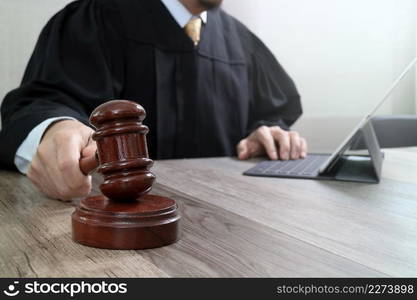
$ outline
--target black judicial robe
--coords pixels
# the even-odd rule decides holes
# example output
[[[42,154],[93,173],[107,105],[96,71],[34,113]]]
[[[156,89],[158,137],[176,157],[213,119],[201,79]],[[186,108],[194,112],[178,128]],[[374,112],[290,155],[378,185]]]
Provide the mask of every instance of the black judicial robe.
[[[136,101],[146,109],[147,117],[144,123],[149,126],[148,145],[151,158],[155,159],[236,155],[236,144],[253,130],[262,125],[277,125],[287,129],[301,114],[300,98],[292,80],[261,41],[242,24],[219,8],[208,11],[208,23],[202,28],[201,40],[197,49],[160,0],[81,0],[70,4],[51,19],[43,30],[27,67],[21,86],[7,94],[1,108],[3,125],[0,134],[0,164],[4,167],[15,168],[13,161],[18,147],[33,128],[47,118],[63,116],[71,116],[87,124],[89,115],[96,106],[111,99],[126,99]]]

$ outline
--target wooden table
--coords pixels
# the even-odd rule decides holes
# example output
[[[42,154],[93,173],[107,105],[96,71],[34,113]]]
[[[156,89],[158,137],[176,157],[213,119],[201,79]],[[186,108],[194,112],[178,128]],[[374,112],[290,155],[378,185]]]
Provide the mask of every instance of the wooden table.
[[[164,248],[141,251],[115,251],[89,248],[75,243],[71,240],[70,215],[74,209],[73,204],[48,199],[38,193],[27,178],[16,173],[0,171],[0,276],[45,277],[65,277],[69,276],[92,277],[104,276],[115,277],[287,277],[308,277],[417,276],[417,153],[404,150],[387,150],[383,170],[383,179],[379,185],[369,184],[249,177],[241,175],[243,171],[254,165],[255,161],[242,162],[231,158],[222,158],[157,161],[154,170],[158,182],[153,192],[175,198],[181,206],[182,218],[182,238],[178,243]]]

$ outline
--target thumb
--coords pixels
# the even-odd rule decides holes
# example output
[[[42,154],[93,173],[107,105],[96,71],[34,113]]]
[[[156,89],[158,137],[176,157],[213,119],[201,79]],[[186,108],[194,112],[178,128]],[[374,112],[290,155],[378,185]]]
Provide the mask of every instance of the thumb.
[[[96,149],[97,151],[97,146],[95,141],[93,141],[90,137],[88,144],[82,149],[81,154],[82,157],[87,157],[95,155]]]
[[[248,148],[248,143],[247,139],[244,139],[238,144],[237,149],[238,158],[241,160],[244,160],[249,158],[250,157],[249,146]]]

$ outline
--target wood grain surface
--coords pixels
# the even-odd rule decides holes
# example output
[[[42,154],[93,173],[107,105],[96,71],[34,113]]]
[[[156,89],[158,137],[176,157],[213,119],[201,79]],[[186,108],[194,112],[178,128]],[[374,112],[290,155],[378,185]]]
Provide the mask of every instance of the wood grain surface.
[[[65,203],[49,199],[38,193],[26,177],[12,172],[0,171],[0,277],[235,277],[358,277],[417,276],[417,171],[417,151],[387,150],[380,185],[322,181],[246,177],[241,173],[255,164],[255,160],[243,162],[232,158],[219,158],[157,161],[153,170],[158,179],[152,193],[175,198],[180,206],[182,217],[182,237],[178,243],[162,248],[137,251],[119,251],[90,248],[74,243],[71,239],[70,215],[74,209],[74,203]],[[95,192],[100,178],[95,178]]]

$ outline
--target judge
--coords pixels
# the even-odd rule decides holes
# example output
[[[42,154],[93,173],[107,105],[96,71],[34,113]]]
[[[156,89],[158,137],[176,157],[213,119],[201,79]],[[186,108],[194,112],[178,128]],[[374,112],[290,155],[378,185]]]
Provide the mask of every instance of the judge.
[[[145,123],[150,129],[148,140],[150,157],[154,159],[184,158],[237,155],[241,159],[267,154],[270,159],[296,159],[306,156],[307,150],[306,140],[288,129],[301,114],[300,97],[292,80],[263,43],[241,23],[219,8],[221,0],[80,0],[70,4],[52,18],[43,30],[27,67],[21,86],[7,94],[1,108],[3,126],[0,135],[0,164],[6,168],[16,168],[26,175],[48,197],[64,200],[87,195],[91,189],[91,178],[82,174],[79,168],[79,158],[94,155],[96,145],[89,138],[93,130],[88,126],[88,116],[96,106],[111,99],[127,99],[139,102],[148,111]]]

